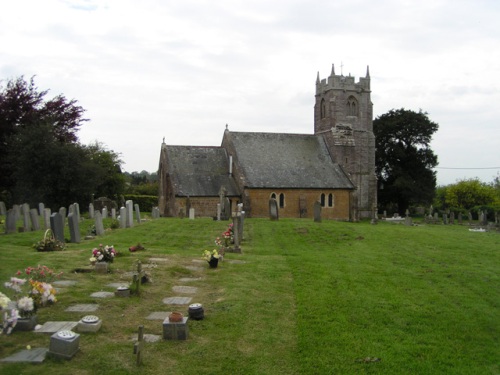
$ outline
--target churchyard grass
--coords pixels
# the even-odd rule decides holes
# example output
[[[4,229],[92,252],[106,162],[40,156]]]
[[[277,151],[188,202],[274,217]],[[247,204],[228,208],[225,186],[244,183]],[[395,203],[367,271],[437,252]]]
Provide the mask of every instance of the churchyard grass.
[[[98,315],[104,324],[98,333],[81,335],[80,351],[71,361],[63,362],[47,359],[40,365],[0,363],[0,374],[159,374],[421,374],[500,374],[500,322],[499,233],[472,233],[465,226],[378,224],[327,221],[246,219],[242,254],[228,253],[219,268],[210,271],[204,263],[196,263],[204,249],[212,249],[214,240],[228,224],[205,219],[159,219],[142,223],[131,228],[106,231],[104,236],[69,245],[63,252],[39,253],[30,246],[40,239],[43,231],[0,235],[0,281],[6,280],[19,269],[42,264],[64,273],[63,278],[78,281],[74,287],[62,288],[57,304],[39,310],[39,320],[78,320],[83,314],[64,311],[73,304],[99,303]],[[163,341],[145,344],[142,367],[136,366],[132,348],[139,324],[145,326],[145,333],[162,335],[161,321],[144,319],[152,312],[178,310],[187,314],[187,305],[175,308],[163,304],[162,299],[173,295],[172,286],[185,285],[178,280],[183,277],[202,277],[188,284],[199,288],[192,301],[204,304],[205,320],[189,322],[189,338],[185,341]],[[105,284],[126,280],[120,275],[133,269],[138,258],[146,265],[150,257],[164,257],[169,260],[149,269],[154,283],[142,285],[140,297],[99,299],[90,297],[91,293],[106,289]],[[122,254],[112,264],[110,274],[74,273],[74,269],[87,267],[91,249],[100,243],[112,245]],[[0,336],[0,359],[27,347],[48,347],[49,336],[30,332],[16,332],[10,336]],[[128,247],[140,242],[147,250],[130,254]],[[81,225],[82,239],[90,222],[86,219]],[[201,270],[191,270],[185,266],[199,266]],[[246,263],[229,263],[240,259]]]

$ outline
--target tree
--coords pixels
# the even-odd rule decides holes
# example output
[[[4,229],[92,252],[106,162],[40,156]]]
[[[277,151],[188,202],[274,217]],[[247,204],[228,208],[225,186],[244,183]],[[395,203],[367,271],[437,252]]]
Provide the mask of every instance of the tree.
[[[438,124],[431,121],[426,113],[421,111],[417,112],[403,109],[393,110],[376,118],[373,123],[376,140],[376,172],[379,186],[378,199],[380,207],[387,207],[391,205],[396,205],[399,212],[403,214],[411,204],[428,204],[432,201],[436,186],[436,173],[432,169],[438,164],[437,157],[429,146],[432,136],[438,129]]]
[[[34,76],[28,82],[22,77],[8,81],[4,89],[1,85],[0,87],[0,191],[11,190],[16,183],[13,177],[19,165],[8,153],[15,149],[11,147],[14,143],[19,144],[18,139],[20,132],[25,130],[30,131],[42,126],[44,130],[52,135],[54,141],[66,144],[73,144],[78,142],[77,133],[78,129],[87,119],[82,118],[85,111],[75,100],[68,100],[61,94],[50,100],[44,101],[48,91],[39,91],[34,82]]]
[[[486,206],[494,204],[497,199],[497,191],[493,185],[481,182],[477,177],[473,179],[467,179],[461,180],[453,184],[446,186],[445,199],[445,208],[456,208],[469,210],[477,206]]]

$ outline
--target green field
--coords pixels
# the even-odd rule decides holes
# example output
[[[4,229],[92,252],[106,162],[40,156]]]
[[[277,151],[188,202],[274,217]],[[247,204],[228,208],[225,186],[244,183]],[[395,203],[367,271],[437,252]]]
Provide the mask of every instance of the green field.
[[[69,362],[48,359],[41,365],[19,364],[0,364],[0,374],[11,374],[314,374],[500,374],[500,236],[498,232],[474,233],[465,226],[377,224],[325,221],[318,223],[303,219],[272,221],[261,219],[246,219],[242,254],[227,254],[219,268],[212,269],[192,261],[200,258],[203,250],[213,248],[213,241],[229,224],[205,219],[157,219],[126,229],[109,230],[101,238],[67,246],[63,252],[39,253],[30,246],[43,237],[43,231],[0,235],[0,291],[8,293],[2,284],[19,269],[42,264],[64,273],[62,278],[79,281],[77,286],[60,291],[57,304],[38,310],[40,323],[51,320],[78,320],[82,315],[64,311],[67,307],[79,303],[99,303],[97,314],[103,321],[103,328],[96,334],[81,334],[79,353]],[[203,304],[206,318],[201,321],[189,321],[189,338],[185,341],[163,341],[145,344],[142,366],[137,368],[132,350],[138,326],[144,324],[146,333],[162,335],[161,321],[145,320],[152,311],[172,311],[161,299],[175,295],[172,291],[182,277],[202,277],[188,284],[199,288],[192,300]],[[97,299],[89,297],[92,292],[106,290],[106,284],[123,280],[123,274],[132,270],[137,259],[147,264],[150,257],[166,257],[169,261],[149,270],[154,283],[143,285],[140,297]],[[112,265],[112,274],[74,273],[75,269],[87,266],[92,248],[100,243],[114,245],[121,254]],[[26,348],[49,347],[49,336],[30,332],[16,332],[9,336],[0,336],[0,359]],[[146,251],[130,253],[127,249],[138,242],[146,246]],[[83,235],[92,223],[87,220],[82,223]],[[199,265],[202,270],[190,270],[185,267]],[[186,314],[187,307],[176,308]],[[229,263],[240,259],[245,263]]]

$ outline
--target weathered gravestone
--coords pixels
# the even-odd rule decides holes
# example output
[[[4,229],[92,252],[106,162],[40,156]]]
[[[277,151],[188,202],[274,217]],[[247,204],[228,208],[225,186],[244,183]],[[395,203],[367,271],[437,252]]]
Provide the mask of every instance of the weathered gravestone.
[[[0,215],[5,216],[7,213],[5,202],[1,201],[0,202]]]
[[[189,210],[189,218],[190,220],[194,220],[195,218],[195,210],[192,206]]]
[[[126,209],[125,207],[121,207],[120,209],[119,222],[119,227],[122,228],[126,228]]]
[[[38,212],[36,209],[31,209],[29,213],[30,214],[31,226],[31,227],[33,231],[37,231],[40,230],[40,224]]]
[[[54,235],[55,239],[59,241],[64,243],[65,242],[64,235],[64,220],[62,215],[58,212],[57,213],[53,213],[50,218],[50,221],[51,229]]]
[[[221,205],[219,202],[217,205],[217,214],[216,218],[218,222],[219,221],[221,220]]]
[[[108,212],[107,207],[103,207],[102,210],[102,215],[101,213],[102,219],[106,219],[108,216]]]
[[[5,230],[7,234],[16,232],[16,213],[14,209],[11,209],[7,211],[6,216],[6,221]]]
[[[44,203],[39,203],[38,206],[38,210],[39,216],[43,216],[45,208]]]
[[[104,229],[102,217],[101,213],[99,211],[95,211],[94,218],[95,218],[95,222],[96,234],[100,236],[104,234]]]
[[[30,231],[31,227],[30,222],[30,209],[28,204],[26,203],[22,205],[23,221],[23,229],[26,233],[26,231]]]
[[[314,204],[313,210],[314,216],[314,222],[321,222],[321,212],[322,210],[321,203],[317,201]]]
[[[276,199],[272,198],[269,201],[269,211],[270,219],[273,220],[279,220],[279,216],[278,207]]]
[[[90,219],[93,219],[94,217],[94,207],[93,203],[90,203],[89,206],[89,215]]]
[[[111,210],[111,218],[114,220],[116,220],[116,208],[113,207]]]
[[[59,209],[59,213],[62,217],[64,221],[65,224],[65,221],[67,213],[67,209],[64,207],[60,207]]]
[[[132,227],[134,226],[133,219],[133,201],[131,200],[127,200],[125,204],[126,204],[126,227]]]
[[[152,210],[152,219],[158,219],[160,216],[159,212],[159,208],[157,207],[153,207]]]
[[[76,215],[78,223],[79,222],[81,221],[81,217],[80,212],[79,203],[74,202],[76,203],[73,204],[74,208],[74,212]]]
[[[137,223],[141,224],[141,218],[140,209],[138,204],[135,204],[134,206],[136,218]]]
[[[49,208],[45,208],[43,213],[44,227],[45,230],[50,228],[50,223],[51,209]]]
[[[79,226],[78,215],[74,212],[73,212],[68,215],[68,223],[70,234],[70,241],[73,243],[80,243],[81,239]]]
[[[21,215],[21,207],[19,205],[15,204],[15,206],[14,204],[12,208],[14,211],[15,215],[15,219],[16,221],[20,219]]]

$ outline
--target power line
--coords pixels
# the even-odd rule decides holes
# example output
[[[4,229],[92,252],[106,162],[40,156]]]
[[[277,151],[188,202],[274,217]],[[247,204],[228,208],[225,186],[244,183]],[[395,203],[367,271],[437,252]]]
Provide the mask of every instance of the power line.
[[[481,170],[496,169],[500,169],[500,167],[481,167],[477,168],[459,167],[435,167],[432,169],[447,169],[464,170]]]

